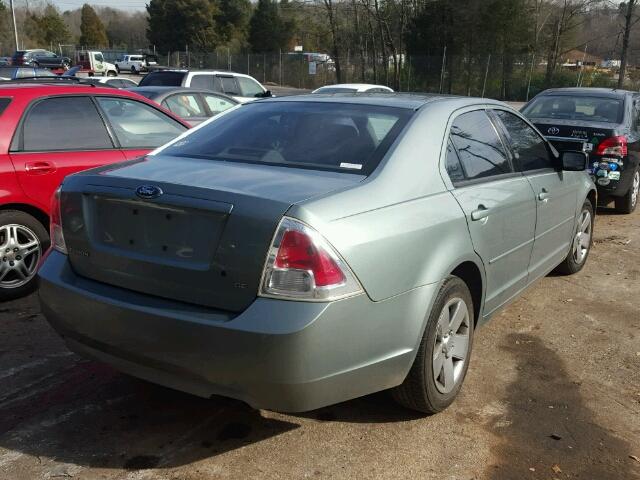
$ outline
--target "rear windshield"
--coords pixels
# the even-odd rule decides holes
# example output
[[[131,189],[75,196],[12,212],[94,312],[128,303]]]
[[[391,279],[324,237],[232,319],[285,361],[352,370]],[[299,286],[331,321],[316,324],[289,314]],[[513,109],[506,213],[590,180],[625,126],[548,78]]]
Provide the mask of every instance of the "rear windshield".
[[[247,104],[222,116],[216,120],[166,148],[163,152],[169,155],[217,160],[348,172],[367,175],[373,171],[412,115],[413,110],[382,106],[305,102],[259,102]]]
[[[186,74],[185,72],[180,72],[163,71],[159,72],[153,72],[147,75],[140,81],[139,86],[181,86],[183,79]]]
[[[0,116],[3,113],[10,103],[11,101],[11,99],[7,98],[0,98]]]
[[[623,105],[622,100],[614,98],[583,96],[553,95],[545,95],[534,99],[523,111],[523,114],[532,119],[539,118],[546,118],[576,120],[597,122],[618,123],[622,123]]]

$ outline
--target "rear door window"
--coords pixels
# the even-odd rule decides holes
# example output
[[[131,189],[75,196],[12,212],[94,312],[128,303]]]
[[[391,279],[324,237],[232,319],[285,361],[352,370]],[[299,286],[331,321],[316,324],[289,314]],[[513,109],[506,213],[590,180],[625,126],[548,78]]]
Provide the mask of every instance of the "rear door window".
[[[474,180],[483,179],[513,172],[504,147],[494,126],[483,109],[461,114],[454,120],[451,130],[451,139],[458,153],[467,180]]]
[[[545,142],[539,134],[529,125],[519,117],[509,112],[502,110],[493,111],[506,130],[515,158],[515,162],[521,171],[527,171],[550,168],[554,167]]]
[[[106,116],[122,148],[154,148],[168,142],[187,129],[165,114],[143,103],[128,99],[108,97],[96,97],[99,104]]]
[[[94,104],[89,97],[67,96],[42,100],[35,104],[28,112],[23,127],[23,151],[93,150],[114,148],[105,126]]]

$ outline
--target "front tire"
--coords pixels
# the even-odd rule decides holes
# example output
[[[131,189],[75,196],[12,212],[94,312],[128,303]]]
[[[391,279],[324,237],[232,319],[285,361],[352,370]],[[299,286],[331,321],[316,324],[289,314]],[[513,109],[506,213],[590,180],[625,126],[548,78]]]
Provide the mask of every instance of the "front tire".
[[[468,367],[472,348],[474,328],[474,307],[469,288],[459,277],[450,276],[444,282],[428,315],[426,328],[415,359],[410,371],[403,383],[392,390],[392,395],[397,402],[410,409],[430,414],[442,411],[452,403],[461,389]]]
[[[556,266],[556,271],[565,275],[571,275],[580,271],[586,263],[592,244],[594,218],[593,211],[593,207],[590,201],[587,199],[583,205],[573,239],[571,249],[567,256],[560,265]]]
[[[108,70],[106,74],[107,77],[113,77],[117,76],[117,75],[116,71],[112,70]]]
[[[633,175],[632,183],[628,191],[624,196],[615,198],[615,209],[619,212],[625,214],[630,214],[636,209],[640,190],[640,171],[637,167]]]
[[[131,74],[136,75],[138,73],[134,65],[133,67],[132,65],[131,70]]]
[[[118,65],[115,66],[117,74],[120,74],[120,69]]]
[[[48,232],[40,222],[29,214],[15,210],[0,211],[0,302],[21,297],[31,293],[36,287],[36,270],[39,262],[50,243]]]

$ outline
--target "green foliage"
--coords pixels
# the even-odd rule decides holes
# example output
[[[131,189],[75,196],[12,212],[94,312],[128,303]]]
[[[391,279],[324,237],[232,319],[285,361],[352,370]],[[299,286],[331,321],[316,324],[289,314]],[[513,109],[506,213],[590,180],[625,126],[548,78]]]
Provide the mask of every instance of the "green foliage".
[[[250,0],[219,0],[218,13],[215,20],[220,32],[220,40],[227,44],[234,41],[241,43],[246,41],[248,26],[252,8]]]
[[[249,30],[249,36],[248,40],[252,51],[256,53],[286,51],[289,43],[292,37],[292,33],[294,26],[292,21],[283,19],[280,13],[278,4],[272,0],[258,0],[258,4],[254,11],[250,21]]]
[[[54,5],[49,4],[45,8],[43,15],[39,18],[38,22],[40,29],[41,35],[44,45],[54,45],[66,42],[70,36],[68,29],[62,17]]]
[[[0,0],[0,54],[4,53],[9,54],[15,47],[13,35],[13,29],[10,12],[7,6]]]
[[[108,46],[108,40],[105,27],[93,8],[89,4],[84,4],[81,13],[81,35],[79,40],[80,44],[89,47],[103,47]]]
[[[162,52],[185,50],[187,46],[191,49],[205,51],[214,49],[219,40],[215,20],[218,10],[215,4],[208,0],[151,0],[147,7],[147,11],[149,15],[149,25],[147,31],[147,37],[150,43]]]

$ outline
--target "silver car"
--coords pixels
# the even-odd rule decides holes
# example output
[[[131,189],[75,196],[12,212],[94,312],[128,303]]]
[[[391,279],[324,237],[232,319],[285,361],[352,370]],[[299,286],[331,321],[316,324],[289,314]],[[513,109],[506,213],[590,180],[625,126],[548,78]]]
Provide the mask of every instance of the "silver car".
[[[257,101],[228,110],[140,160],[104,167],[68,177],[53,200],[51,226],[52,249],[40,270],[42,311],[72,350],[115,366],[125,373],[202,396],[222,395],[242,400],[254,407],[286,411],[305,411],[390,388],[400,404],[426,413],[444,410],[458,394],[468,368],[475,329],[552,269],[574,274],[584,266],[591,244],[596,190],[586,171],[584,152],[557,153],[526,119],[504,104],[484,99],[383,94],[376,96],[299,96]]]

